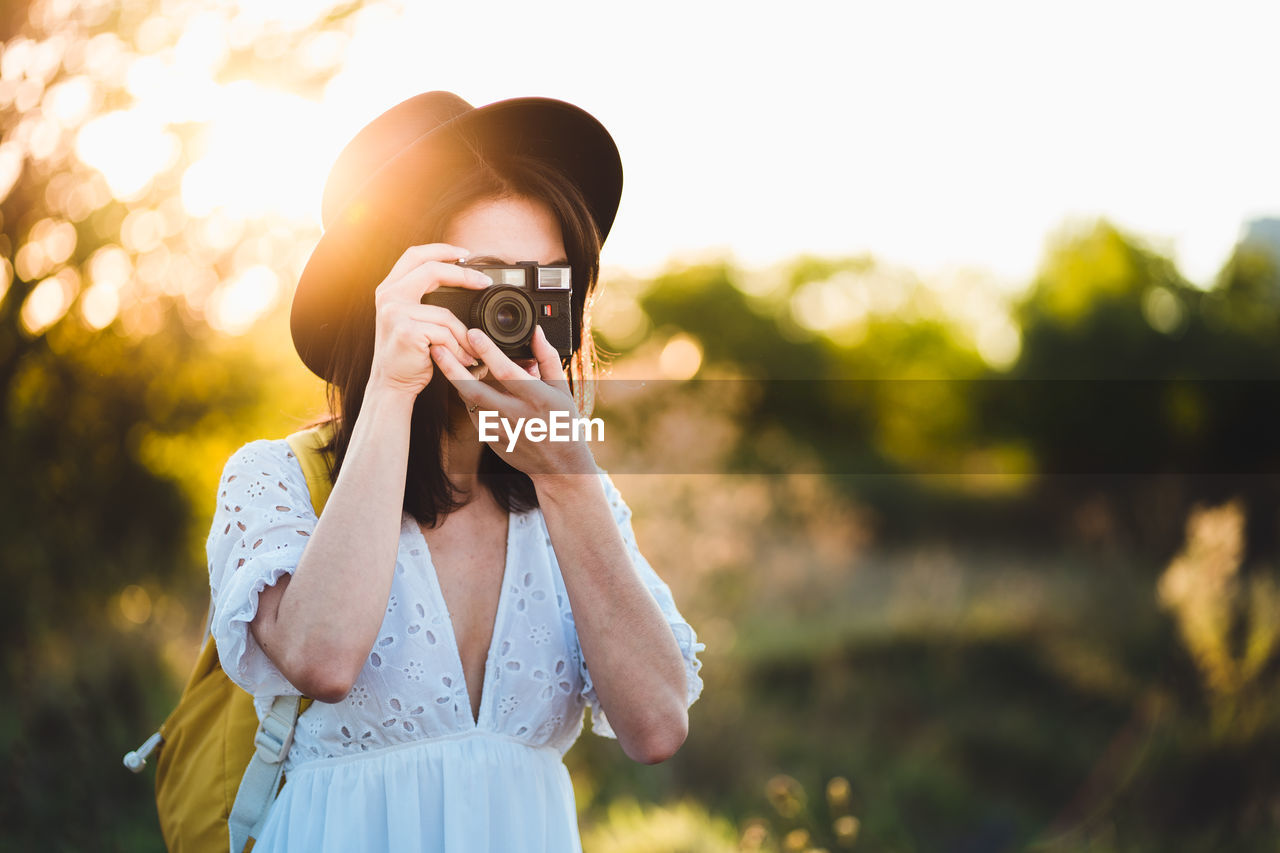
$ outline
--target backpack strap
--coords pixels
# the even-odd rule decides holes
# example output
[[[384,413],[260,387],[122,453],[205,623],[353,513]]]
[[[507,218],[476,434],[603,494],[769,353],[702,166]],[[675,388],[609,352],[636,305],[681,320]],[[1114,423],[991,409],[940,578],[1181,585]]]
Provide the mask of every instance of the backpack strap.
[[[301,696],[279,696],[274,699],[270,710],[260,723],[255,738],[256,750],[243,776],[228,821],[230,836],[230,853],[242,853],[250,838],[256,838],[260,832],[279,789],[285,760],[290,748],[300,710]]]
[[[313,508],[319,517],[332,490],[333,485],[330,479],[328,454],[323,452],[323,448],[333,437],[333,421],[288,435],[287,440],[305,476]]]
[[[261,831],[280,787],[285,759],[289,752],[299,716],[312,702],[309,698],[297,696],[279,696],[274,698],[270,710],[260,723],[255,736],[255,752],[243,776],[228,821],[230,836],[230,853],[242,853],[251,838],[256,839]],[[332,489],[328,464],[323,449],[332,436],[332,422],[290,434],[286,439],[305,476],[313,508],[318,516],[322,511]]]

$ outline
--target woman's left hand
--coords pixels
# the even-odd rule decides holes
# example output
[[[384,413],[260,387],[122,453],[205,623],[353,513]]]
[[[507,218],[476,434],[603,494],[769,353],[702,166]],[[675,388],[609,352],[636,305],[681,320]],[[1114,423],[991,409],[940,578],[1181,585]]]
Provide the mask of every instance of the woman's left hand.
[[[580,416],[557,351],[547,341],[541,327],[537,326],[531,343],[536,365],[529,371],[517,365],[480,329],[468,329],[469,343],[489,372],[501,385],[496,387],[474,377],[446,347],[432,345],[431,355],[446,377],[455,387],[482,439],[497,436],[489,445],[510,465],[536,479],[540,475],[595,474],[596,466],[587,444],[581,440],[553,440],[544,431],[541,440],[532,440],[524,426],[539,421],[550,426],[553,412],[569,423]]]

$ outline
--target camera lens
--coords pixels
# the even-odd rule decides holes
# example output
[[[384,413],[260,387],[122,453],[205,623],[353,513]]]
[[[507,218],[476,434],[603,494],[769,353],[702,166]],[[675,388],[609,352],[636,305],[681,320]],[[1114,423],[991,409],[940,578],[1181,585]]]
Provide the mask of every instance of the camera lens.
[[[498,306],[493,313],[495,327],[505,333],[511,333],[517,331],[520,321],[520,315],[518,310],[514,306],[509,303],[505,303]]]
[[[529,342],[535,322],[535,311],[532,301],[524,290],[515,287],[498,285],[488,288],[482,297],[477,312],[478,326],[499,345],[515,346]]]

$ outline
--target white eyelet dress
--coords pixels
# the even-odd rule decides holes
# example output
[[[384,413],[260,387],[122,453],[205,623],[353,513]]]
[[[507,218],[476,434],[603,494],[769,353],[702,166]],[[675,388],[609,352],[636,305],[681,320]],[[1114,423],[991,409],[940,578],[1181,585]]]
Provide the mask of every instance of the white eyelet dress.
[[[503,582],[487,661],[479,720],[474,719],[451,623],[424,538],[414,518],[404,513],[393,581],[378,639],[348,697],[336,704],[315,702],[302,714],[285,766],[286,779],[254,852],[383,851],[426,853],[485,851],[580,851],[574,794],[562,757],[582,732],[584,707],[591,706],[594,732],[616,738],[601,709],[583,659],[564,583],[541,512],[511,514]],[[234,682],[253,694],[261,718],[274,696],[298,693],[262,652],[249,630],[261,591],[295,569],[316,522],[303,472],[285,440],[258,440],[241,447],[224,466],[207,550],[215,616],[212,628],[223,667]],[[637,551],[628,509],[605,472],[599,472],[633,564],[667,618],[686,662],[687,705],[696,701],[703,687],[697,653],[706,648],[677,610],[668,587]]]

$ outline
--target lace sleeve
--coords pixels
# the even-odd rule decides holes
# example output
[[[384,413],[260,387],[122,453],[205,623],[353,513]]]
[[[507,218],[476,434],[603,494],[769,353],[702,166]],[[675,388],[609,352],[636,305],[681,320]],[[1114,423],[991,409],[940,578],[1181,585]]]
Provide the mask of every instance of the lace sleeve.
[[[206,548],[214,613],[212,630],[222,666],[233,682],[255,695],[296,695],[300,692],[287,681],[258,645],[248,627],[256,615],[260,593],[294,571],[317,521],[303,473],[286,441],[258,440],[242,446],[226,463],[218,488],[217,504]]]
[[[658,575],[639,550],[631,523],[631,511],[605,471],[601,470],[600,476],[616,522],[634,566],[665,616],[677,641],[686,666],[686,707],[691,706],[702,693],[703,682],[699,674],[702,664],[696,654],[705,649],[705,644],[698,641],[694,630],[678,611],[669,587]],[[592,730],[595,734],[611,738],[617,738],[598,700],[586,662],[579,648],[578,656],[583,684],[581,695],[591,710]]]

